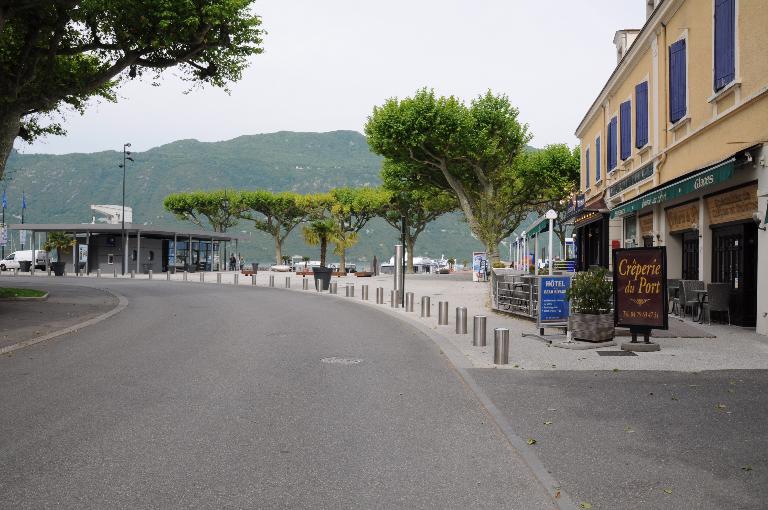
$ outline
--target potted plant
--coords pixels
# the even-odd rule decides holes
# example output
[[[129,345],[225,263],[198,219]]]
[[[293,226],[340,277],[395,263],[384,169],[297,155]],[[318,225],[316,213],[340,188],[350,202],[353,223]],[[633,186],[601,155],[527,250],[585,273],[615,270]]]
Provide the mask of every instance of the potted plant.
[[[611,341],[614,337],[614,319],[611,310],[612,283],[606,280],[607,269],[603,268],[594,268],[587,271],[577,273],[572,279],[571,286],[565,293],[570,302],[569,330],[573,339],[596,342]]]
[[[47,239],[43,247],[43,249],[49,252],[56,249],[57,258],[57,262],[50,262],[51,268],[56,276],[63,276],[65,268],[65,264],[64,260],[63,251],[69,248],[75,249],[76,244],[76,240],[63,232],[52,232],[48,234]]]
[[[317,290],[328,290],[332,274],[332,269],[326,266],[327,249],[329,242],[333,242],[338,238],[336,237],[337,229],[335,223],[327,218],[313,221],[303,228],[303,236],[306,243],[312,246],[320,246],[320,266],[313,267],[313,273]]]

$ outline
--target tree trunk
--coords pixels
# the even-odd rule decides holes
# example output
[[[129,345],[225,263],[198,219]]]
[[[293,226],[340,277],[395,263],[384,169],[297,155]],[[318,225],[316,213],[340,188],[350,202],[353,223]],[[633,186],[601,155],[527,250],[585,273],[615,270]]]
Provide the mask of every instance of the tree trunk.
[[[320,242],[320,266],[322,267],[326,267],[326,263],[327,249],[328,241],[326,238],[322,238]]]
[[[275,248],[276,263],[278,264],[282,264],[282,243],[280,239],[279,234],[278,236],[274,236]]]
[[[345,255],[346,250],[342,248],[340,255],[340,265],[339,270],[342,274],[346,274],[346,253]]]
[[[414,267],[413,262],[414,256],[415,238],[411,236],[406,236],[407,254],[407,264],[406,273],[414,273]]]
[[[3,176],[8,158],[13,148],[14,141],[18,136],[21,123],[20,124],[21,115],[12,111],[0,110],[0,180]]]

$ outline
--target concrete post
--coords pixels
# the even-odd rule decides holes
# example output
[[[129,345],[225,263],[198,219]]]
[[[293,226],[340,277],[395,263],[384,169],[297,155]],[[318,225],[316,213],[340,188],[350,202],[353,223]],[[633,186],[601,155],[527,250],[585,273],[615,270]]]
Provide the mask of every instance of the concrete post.
[[[473,346],[486,346],[486,327],[487,317],[483,315],[475,315],[473,322]]]
[[[467,307],[456,307],[456,321],[455,328],[456,334],[467,334]]]
[[[420,317],[431,317],[431,298],[428,296],[422,296],[421,300],[421,304]]]
[[[494,364],[509,364],[509,328],[494,328]]]

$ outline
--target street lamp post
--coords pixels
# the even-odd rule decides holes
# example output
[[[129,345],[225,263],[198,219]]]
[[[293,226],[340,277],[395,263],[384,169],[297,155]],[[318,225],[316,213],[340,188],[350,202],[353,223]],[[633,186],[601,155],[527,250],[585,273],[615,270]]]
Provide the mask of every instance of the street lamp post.
[[[134,160],[131,156],[131,152],[127,150],[131,145],[131,143],[125,143],[123,146],[123,163],[118,165],[123,170],[122,183],[122,203],[121,226],[122,262],[122,275],[125,275],[127,270],[127,241],[125,233],[125,204],[126,182],[126,162],[129,161],[134,162]]]
[[[553,270],[553,258],[552,254],[553,250],[553,231],[554,221],[558,216],[557,212],[551,209],[547,211],[545,216],[549,221],[548,228],[549,226],[548,239],[548,256],[549,260],[548,269],[548,273],[551,277]]]

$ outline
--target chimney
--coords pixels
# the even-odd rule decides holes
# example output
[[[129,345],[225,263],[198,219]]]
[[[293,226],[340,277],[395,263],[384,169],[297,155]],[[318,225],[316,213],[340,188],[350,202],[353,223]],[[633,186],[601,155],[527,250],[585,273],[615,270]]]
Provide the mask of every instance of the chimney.
[[[639,34],[640,30],[636,29],[624,29],[616,32],[613,41],[616,47],[617,53],[617,65],[619,64],[628,50]]]
[[[650,17],[660,2],[660,0],[646,0],[646,19],[650,18]]]

